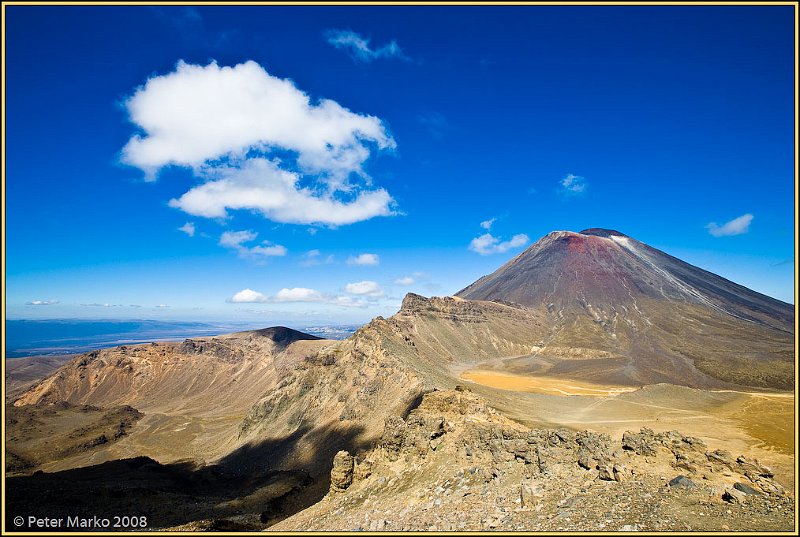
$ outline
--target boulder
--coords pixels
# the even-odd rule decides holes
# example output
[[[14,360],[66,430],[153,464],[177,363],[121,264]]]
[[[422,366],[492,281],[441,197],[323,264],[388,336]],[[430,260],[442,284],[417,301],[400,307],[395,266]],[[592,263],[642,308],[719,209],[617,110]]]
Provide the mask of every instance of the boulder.
[[[654,437],[653,431],[643,427],[639,433],[635,433],[627,431],[623,434],[622,443],[623,449],[633,451],[639,455],[652,456],[656,455],[656,451],[657,443]]]
[[[733,487],[728,487],[730,488],[726,488],[722,496],[722,499],[730,503],[740,503],[744,501],[746,497],[745,493]]]
[[[732,468],[735,464],[731,453],[725,450],[718,449],[712,452],[707,452],[706,456],[709,461],[713,463],[717,463],[729,468]]]
[[[735,489],[744,493],[748,495],[759,495],[762,493],[750,486],[742,482],[738,482],[733,485]]]
[[[331,471],[331,491],[338,492],[346,490],[351,484],[353,480],[354,464],[354,458],[348,451],[340,451],[334,456],[333,467]]]
[[[618,482],[624,481],[628,480],[631,476],[631,472],[623,465],[619,464],[614,464],[612,469],[613,473],[614,480]]]
[[[669,486],[674,489],[691,489],[696,488],[696,484],[692,480],[687,477],[683,475],[679,475],[668,482]]]
[[[599,471],[598,478],[605,481],[615,481],[614,473],[613,468],[607,465],[599,466]]]

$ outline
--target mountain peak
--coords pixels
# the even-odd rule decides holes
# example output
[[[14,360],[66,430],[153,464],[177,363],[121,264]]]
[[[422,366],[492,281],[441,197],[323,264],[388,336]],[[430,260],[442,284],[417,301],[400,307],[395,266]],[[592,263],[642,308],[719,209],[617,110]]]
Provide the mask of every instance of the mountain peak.
[[[613,236],[626,237],[628,236],[615,230],[600,228],[587,228],[589,229],[582,230],[579,234],[603,237],[607,238]]]
[[[462,298],[476,300],[505,300],[532,307],[560,304],[569,310],[578,300],[603,308],[612,317],[617,314],[626,319],[638,311],[641,300],[646,299],[665,304],[693,304],[745,321],[768,325],[789,332],[794,319],[793,307],[787,304],[751,290],[702,269],[691,265],[614,230],[590,227],[578,233],[570,231],[553,231],[490,275],[484,277],[456,294]]]
[[[553,344],[572,347],[579,346],[612,353],[618,362],[609,361],[607,370],[619,376],[615,381],[678,382],[708,383],[698,372],[739,384],[786,388],[791,386],[794,310],[792,306],[751,290],[712,273],[687,263],[614,230],[591,228],[581,232],[557,231],[548,234],[493,273],[480,279],[456,294],[467,300],[510,301],[541,313],[552,328],[547,340]],[[599,362],[576,363],[561,366],[564,372],[575,373],[574,368],[599,368]],[[744,349],[740,343],[746,340],[749,344]]]

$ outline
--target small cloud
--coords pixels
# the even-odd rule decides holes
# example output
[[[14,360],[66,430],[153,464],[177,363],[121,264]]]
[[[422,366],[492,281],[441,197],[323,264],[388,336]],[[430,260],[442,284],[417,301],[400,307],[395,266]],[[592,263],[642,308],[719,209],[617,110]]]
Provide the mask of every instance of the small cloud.
[[[321,302],[325,300],[325,298],[323,294],[316,290],[308,288],[299,288],[283,288],[274,296],[273,301],[278,302]]]
[[[184,225],[178,228],[177,229],[190,237],[193,237],[195,233],[195,227],[194,223],[190,222],[186,222]]]
[[[378,283],[373,281],[360,281],[362,282],[348,283],[345,287],[345,292],[356,295],[361,295],[376,298],[384,296],[385,293]]]
[[[794,258],[788,258],[771,265],[772,267],[781,266],[789,264],[794,264],[795,260]]]
[[[490,230],[493,224],[496,220],[496,218],[491,218],[491,219],[484,221],[481,222],[480,225],[483,229]]]
[[[168,308],[171,306],[164,304],[160,304],[153,307],[158,308],[162,309],[164,308]]]
[[[326,32],[325,36],[328,43],[341,50],[345,50],[354,61],[359,62],[369,63],[381,58],[395,58],[407,61],[410,60],[403,52],[394,39],[382,47],[375,49],[370,48],[370,39],[350,30],[341,30],[333,29]]]
[[[753,219],[753,215],[748,213],[732,220],[726,223],[721,226],[714,222],[708,224],[706,227],[711,235],[715,237],[730,236],[743,234],[749,232],[749,226]]]
[[[54,305],[59,303],[59,301],[57,300],[34,300],[27,302],[26,305],[41,306]]]
[[[248,230],[244,231],[229,231],[222,233],[218,244],[226,248],[233,249],[243,258],[255,258],[257,259],[266,257],[285,256],[288,250],[282,245],[273,245],[268,241],[262,241],[261,245],[249,247],[243,244],[252,241],[257,238],[258,233]]]
[[[519,234],[515,235],[508,241],[501,242],[499,238],[492,236],[489,232],[473,239],[469,245],[469,249],[483,256],[498,253],[503,253],[511,249],[525,245],[529,242],[529,237],[525,234]]]
[[[250,255],[270,257],[277,256],[286,256],[287,250],[283,245],[273,245],[268,241],[263,241],[261,245],[250,248],[248,251]]]
[[[315,228],[311,227],[312,228],[307,228],[307,232],[311,235],[313,236],[317,234],[318,230],[319,229]]]
[[[373,253],[364,253],[354,257],[351,256],[347,261],[347,264],[351,265],[374,266],[378,265],[380,261],[378,255]]]
[[[268,301],[268,297],[261,293],[248,288],[234,294],[227,302],[234,303],[263,303]]]
[[[143,307],[140,305],[132,304],[127,307],[135,308],[139,308]]]
[[[242,243],[254,240],[258,234],[247,229],[246,231],[229,231],[222,234],[219,241],[219,245],[228,248],[237,249],[241,247]]]
[[[570,173],[560,180],[559,183],[561,187],[561,192],[566,195],[570,196],[583,194],[587,188],[587,184],[584,177],[575,175]]]
[[[415,283],[415,279],[411,276],[405,276],[394,280],[395,285],[407,286],[412,285]]]
[[[107,307],[105,308],[114,307],[122,307],[124,306],[120,304],[100,303],[83,303],[85,304],[80,304],[81,306],[86,307]]]

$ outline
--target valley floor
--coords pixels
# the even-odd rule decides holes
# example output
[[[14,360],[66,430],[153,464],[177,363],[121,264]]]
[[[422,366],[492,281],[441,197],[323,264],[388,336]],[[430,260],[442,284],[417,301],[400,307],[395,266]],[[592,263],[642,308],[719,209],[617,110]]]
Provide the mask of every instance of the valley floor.
[[[487,396],[508,416],[529,426],[564,426],[574,429],[588,429],[618,437],[626,431],[648,427],[658,432],[676,429],[683,433],[702,438],[710,443],[727,445],[726,449],[757,458],[775,469],[777,480],[788,489],[794,489],[794,415],[795,401],[793,392],[764,391],[704,390],[666,384],[639,387],[602,385],[556,377],[522,375],[491,369],[474,369],[459,372],[459,378],[474,390]]]

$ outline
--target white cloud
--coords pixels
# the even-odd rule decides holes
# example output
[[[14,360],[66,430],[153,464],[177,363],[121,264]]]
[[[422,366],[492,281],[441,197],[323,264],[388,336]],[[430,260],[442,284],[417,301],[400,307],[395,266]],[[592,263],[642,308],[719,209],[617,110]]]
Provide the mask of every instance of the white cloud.
[[[123,307],[123,305],[121,304],[99,303],[88,303],[84,304],[80,304],[81,306],[88,307]]]
[[[496,218],[491,218],[491,219],[484,221],[481,222],[480,225],[483,229],[490,230],[493,224],[496,220]]]
[[[354,257],[349,257],[346,264],[353,265],[374,266],[379,264],[380,260],[378,255],[373,253],[363,253],[359,255]]]
[[[275,256],[286,256],[287,250],[284,246],[280,245],[273,245],[267,241],[263,241],[263,246],[254,246],[248,250],[251,255],[270,257]]]
[[[325,297],[323,294],[316,290],[308,288],[301,288],[284,288],[279,291],[272,300],[276,302],[320,302],[325,301]]]
[[[193,237],[195,233],[195,227],[194,223],[190,222],[187,222],[182,226],[176,229],[183,232],[189,236],[189,237]]]
[[[399,278],[394,281],[395,284],[405,286],[413,285],[415,283],[415,279],[411,276],[405,276],[400,278]]]
[[[564,178],[559,181],[562,193],[569,195],[577,195],[585,192],[587,185],[584,177],[575,175],[570,173],[565,176]]]
[[[281,256],[286,256],[287,250],[283,245],[273,245],[268,241],[262,241],[261,245],[249,247],[242,244],[254,240],[258,237],[258,233],[248,230],[242,231],[231,231],[223,232],[221,236],[218,245],[235,250],[241,258],[259,258]]]
[[[281,169],[277,163],[264,158],[251,158],[238,167],[223,166],[216,169],[216,175],[221,179],[209,181],[193,188],[178,198],[170,200],[169,207],[178,208],[191,215],[210,218],[228,218],[227,210],[247,209],[256,211],[271,220],[282,223],[344,225],[366,220],[378,216],[389,216],[395,214],[390,207],[394,201],[385,189],[357,191],[351,189],[349,202],[334,198],[335,190],[319,193],[313,189],[299,186],[301,175]]]
[[[242,247],[242,243],[254,240],[258,235],[257,233],[247,230],[243,231],[230,231],[222,233],[219,241],[219,245],[229,248],[237,249]]]
[[[717,237],[738,235],[746,233],[749,231],[749,227],[753,219],[753,215],[748,213],[732,220],[720,226],[716,222],[709,223],[706,227],[711,235]]]
[[[42,306],[58,304],[60,302],[57,300],[33,300],[26,303],[26,305]]]
[[[398,44],[393,40],[382,47],[375,49],[370,48],[370,39],[366,38],[355,32],[348,30],[338,30],[334,29],[326,32],[326,38],[328,43],[339,49],[345,50],[352,59],[356,61],[360,61],[368,63],[381,58],[396,58],[405,60],[409,59],[402,51]]]
[[[268,298],[263,294],[248,288],[234,294],[228,301],[232,303],[260,303],[267,302]]]
[[[385,293],[378,283],[374,281],[360,281],[362,282],[348,283],[345,287],[345,292],[356,295],[361,295],[376,298],[384,296]]]
[[[529,242],[529,237],[524,234],[519,234],[515,235],[508,241],[501,242],[499,238],[492,236],[489,232],[473,239],[469,245],[469,249],[481,255],[487,255],[499,253],[503,253],[511,249],[525,245]]]
[[[160,308],[168,308],[171,306],[164,304],[160,304],[153,307]]]
[[[268,296],[248,288],[237,293],[226,301],[230,303],[319,303],[345,307],[366,307],[368,303],[360,299],[355,299],[348,296],[337,296],[326,294],[314,289],[308,288],[297,287],[295,288],[284,288],[280,290],[273,296]]]
[[[397,145],[379,118],[353,113],[332,100],[322,99],[315,103],[289,80],[274,77],[252,60],[232,67],[221,67],[214,62],[204,67],[179,62],[174,72],[151,78],[125,102],[131,121],[143,131],[131,137],[121,153],[123,162],[142,169],[147,180],[154,180],[162,168],[172,165],[189,168],[204,182],[169,203],[191,215],[211,218],[228,216],[227,210],[251,209],[278,223],[341,225],[392,214],[393,198],[383,189],[370,187],[364,164],[374,149],[391,150]]]

